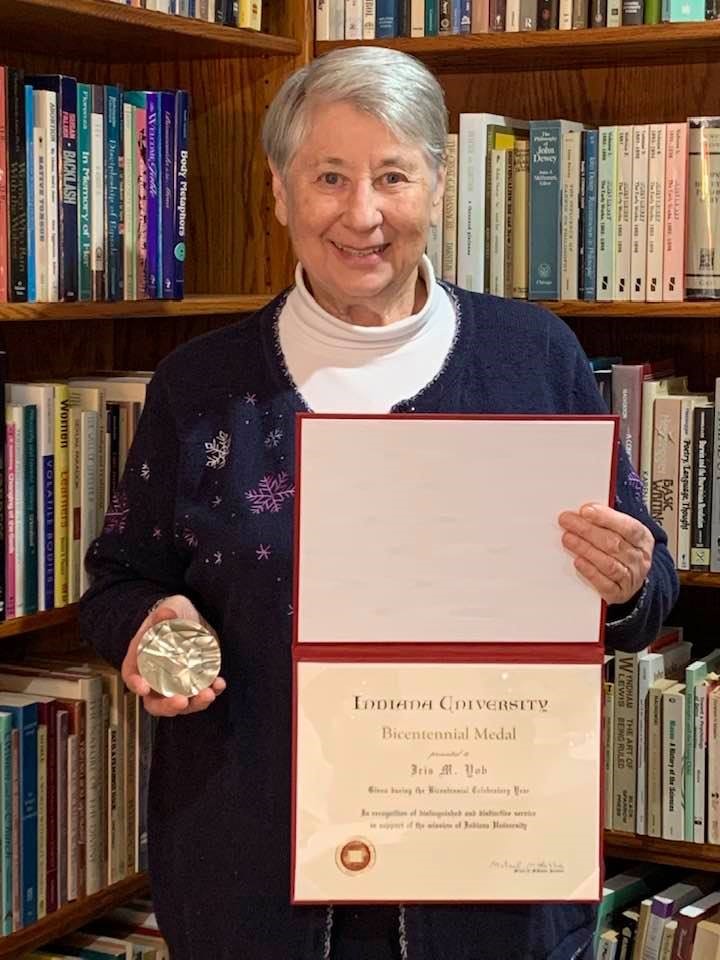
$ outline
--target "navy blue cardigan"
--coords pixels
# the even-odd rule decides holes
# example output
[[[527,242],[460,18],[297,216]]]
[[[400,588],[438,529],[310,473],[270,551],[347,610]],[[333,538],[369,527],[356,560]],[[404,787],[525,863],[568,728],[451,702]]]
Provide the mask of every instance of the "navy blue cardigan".
[[[295,413],[305,408],[284,367],[277,340],[277,317],[284,301],[282,296],[257,314],[180,347],[161,363],[153,379],[132,449],[102,532],[87,554],[91,585],[81,604],[81,635],[116,667],[152,603],[171,594],[186,594],[220,634],[227,691],[204,713],[160,721],[156,736],[149,799],[150,871],[158,919],[177,960],[323,960],[325,909],[289,907],[292,560]],[[605,411],[587,361],[572,332],[550,312],[532,305],[451,289],[459,321],[456,343],[441,373],[416,396],[396,405],[396,412],[584,413]],[[409,907],[405,917],[409,960],[567,960],[580,955],[592,929],[594,910],[583,905]],[[652,568],[639,601],[608,611],[607,644],[626,651],[640,648],[651,640],[676,600],[677,581],[663,531],[648,518],[639,494],[639,482],[623,453],[619,459],[616,506],[646,523],[656,539]]]

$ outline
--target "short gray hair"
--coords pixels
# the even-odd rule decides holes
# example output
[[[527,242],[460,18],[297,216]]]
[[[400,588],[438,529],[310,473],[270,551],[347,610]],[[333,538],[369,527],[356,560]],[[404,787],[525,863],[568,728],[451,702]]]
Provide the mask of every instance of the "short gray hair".
[[[318,103],[346,102],[386,124],[399,140],[419,145],[426,153],[435,172],[445,161],[448,116],[442,89],[432,73],[417,59],[399,51],[380,47],[361,46],[355,48],[339,49],[314,60],[294,73],[286,80],[269,107],[263,126],[262,141],[266,154],[277,171],[284,177],[296,151],[306,133],[311,108]]]

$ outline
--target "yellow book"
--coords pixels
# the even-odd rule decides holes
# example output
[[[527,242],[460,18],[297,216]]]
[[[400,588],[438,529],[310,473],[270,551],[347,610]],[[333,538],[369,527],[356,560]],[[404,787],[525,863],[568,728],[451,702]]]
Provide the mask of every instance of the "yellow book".
[[[69,514],[69,393],[67,384],[53,382],[54,408],[54,568],[55,579],[54,588],[54,599],[55,607],[60,607],[68,604]]]
[[[240,0],[238,19],[238,27],[261,31],[262,0]]]

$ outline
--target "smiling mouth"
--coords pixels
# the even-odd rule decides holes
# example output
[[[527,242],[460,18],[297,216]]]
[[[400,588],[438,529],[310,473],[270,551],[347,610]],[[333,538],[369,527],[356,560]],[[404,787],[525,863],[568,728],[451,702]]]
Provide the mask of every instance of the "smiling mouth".
[[[361,258],[383,253],[388,247],[389,243],[382,244],[371,247],[363,248],[357,248],[341,244],[335,241],[330,242],[340,251],[354,257]]]

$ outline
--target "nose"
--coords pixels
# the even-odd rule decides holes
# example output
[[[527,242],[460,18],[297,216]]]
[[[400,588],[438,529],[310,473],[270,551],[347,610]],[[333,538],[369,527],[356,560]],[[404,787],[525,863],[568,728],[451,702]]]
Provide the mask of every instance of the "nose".
[[[358,180],[349,194],[343,217],[344,224],[351,229],[358,231],[369,231],[382,224],[383,218],[381,207],[381,198],[370,181]]]

